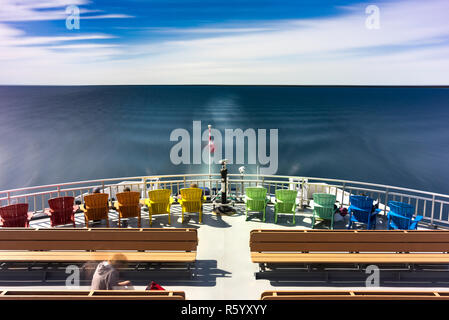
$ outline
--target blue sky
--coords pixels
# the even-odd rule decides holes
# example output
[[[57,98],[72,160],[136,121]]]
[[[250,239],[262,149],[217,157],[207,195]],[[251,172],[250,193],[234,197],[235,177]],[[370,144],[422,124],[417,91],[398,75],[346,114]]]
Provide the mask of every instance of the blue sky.
[[[255,84],[392,84],[449,85],[449,0],[389,0],[371,2],[347,1],[225,0],[131,0],[127,1],[105,0],[0,0],[0,84]],[[80,29],[67,30],[66,25],[66,7],[76,5],[80,10]],[[371,15],[365,11],[370,4],[379,9],[378,28],[368,28],[366,24]]]

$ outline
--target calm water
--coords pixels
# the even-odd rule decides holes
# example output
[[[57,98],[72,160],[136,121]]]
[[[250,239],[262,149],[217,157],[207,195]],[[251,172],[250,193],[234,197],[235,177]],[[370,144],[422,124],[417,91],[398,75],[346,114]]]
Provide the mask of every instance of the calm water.
[[[392,88],[306,87],[208,86],[97,86],[75,87],[0,87],[0,189],[99,178],[192,172],[207,172],[207,165],[173,165],[170,160],[170,149],[176,143],[169,140],[171,131],[176,128],[184,128],[192,132],[192,120],[201,120],[204,131],[209,123],[224,133],[224,129],[249,128],[279,129],[279,174],[349,179],[408,187],[449,194],[449,88]],[[237,166],[232,166],[229,171],[237,173]],[[249,166],[249,171],[255,172],[254,166]]]

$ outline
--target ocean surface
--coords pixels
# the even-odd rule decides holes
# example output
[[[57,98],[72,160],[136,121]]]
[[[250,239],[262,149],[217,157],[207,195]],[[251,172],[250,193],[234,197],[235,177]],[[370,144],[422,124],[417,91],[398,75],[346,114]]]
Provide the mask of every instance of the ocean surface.
[[[161,174],[208,172],[207,164],[173,164],[170,158],[170,149],[177,143],[169,140],[173,129],[182,128],[192,134],[193,121],[202,121],[202,131],[210,124],[224,135],[225,129],[278,129],[278,174],[347,179],[406,187],[449,194],[449,88],[373,87],[298,87],[266,86],[73,86],[63,87],[41,86],[0,86],[0,190],[22,187],[90,179]],[[237,174],[239,165],[230,165],[229,171]],[[256,172],[256,165],[247,165],[247,172]],[[214,171],[218,171],[220,166],[214,165]]]

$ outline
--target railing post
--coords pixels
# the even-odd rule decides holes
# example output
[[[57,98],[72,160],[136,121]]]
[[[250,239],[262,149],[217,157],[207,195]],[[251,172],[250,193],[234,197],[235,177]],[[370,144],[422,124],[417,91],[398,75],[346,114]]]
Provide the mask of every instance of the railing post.
[[[8,200],[8,205],[12,204],[11,203],[11,198],[10,200],[11,195],[9,191],[7,194]]]
[[[345,191],[345,187],[346,183],[344,181],[342,191],[342,196],[341,207],[343,207],[344,203]]]
[[[433,225],[434,215],[435,199],[435,195],[433,195],[432,198],[431,216],[431,226],[435,226]]]
[[[57,188],[57,193],[59,198],[61,196],[60,189],[61,191],[61,187],[59,185]]]
[[[387,211],[388,197],[388,188],[386,188],[385,196],[384,211],[384,215],[387,215]]]
[[[143,198],[146,198],[147,193],[147,189],[146,178],[144,178],[143,181],[143,189],[144,193]]]

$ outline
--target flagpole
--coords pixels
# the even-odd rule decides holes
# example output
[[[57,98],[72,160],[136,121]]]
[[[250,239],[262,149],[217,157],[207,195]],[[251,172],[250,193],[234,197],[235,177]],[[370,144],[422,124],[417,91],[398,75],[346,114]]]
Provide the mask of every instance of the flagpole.
[[[208,127],[209,131],[209,148],[208,152],[209,160],[209,176],[210,196],[212,195],[212,189],[211,172],[211,127],[212,127],[209,123]]]

